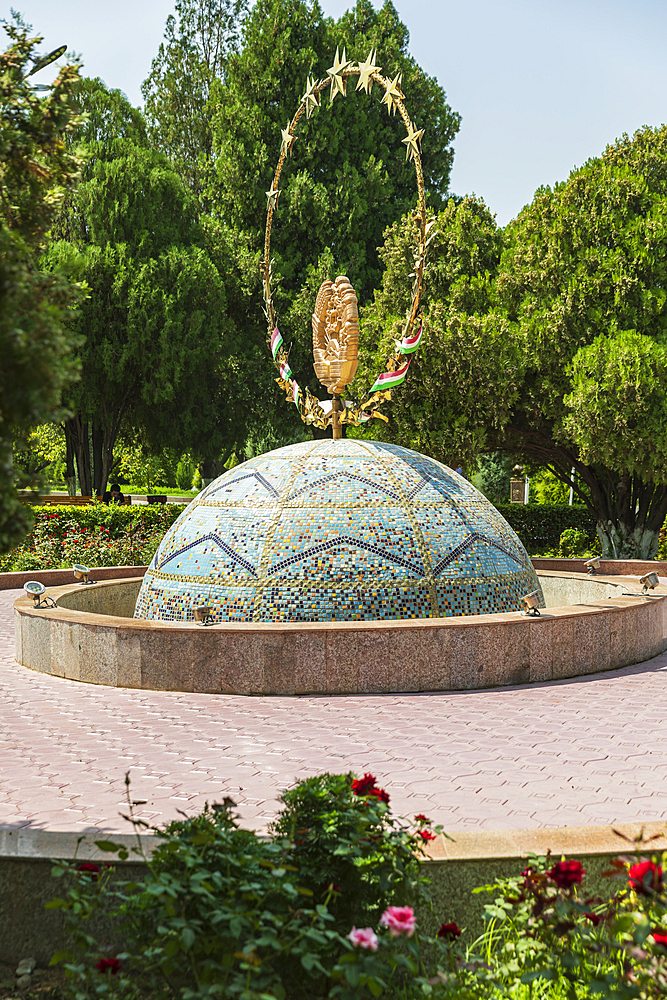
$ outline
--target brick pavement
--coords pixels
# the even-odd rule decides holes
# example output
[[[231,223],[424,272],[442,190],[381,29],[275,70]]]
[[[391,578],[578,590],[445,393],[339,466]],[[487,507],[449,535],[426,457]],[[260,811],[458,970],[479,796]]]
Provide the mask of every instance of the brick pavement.
[[[12,604],[21,591],[0,591],[0,828],[130,831],[120,814],[124,811],[124,775],[129,769],[133,796],[146,802],[137,813],[150,823],[159,823],[229,794],[238,802],[243,823],[262,830],[276,811],[278,793],[296,778],[323,771],[371,770],[389,790],[396,814],[424,812],[451,831],[604,824],[667,818],[667,750],[663,724],[667,713],[667,655],[611,673],[547,684],[469,692],[406,695],[275,697],[258,698],[103,688],[31,672],[14,662]]]

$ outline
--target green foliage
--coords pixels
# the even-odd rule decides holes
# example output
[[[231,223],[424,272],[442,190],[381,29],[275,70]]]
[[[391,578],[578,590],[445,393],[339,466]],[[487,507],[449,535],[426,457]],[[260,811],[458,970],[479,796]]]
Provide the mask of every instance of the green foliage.
[[[239,28],[247,9],[247,0],[175,0],[175,14],[168,17],[162,42],[152,64],[150,74],[141,86],[152,145],[166,154],[186,186],[194,193],[202,207],[207,207],[207,189],[210,178],[210,162],[213,142],[211,120],[208,104],[213,81],[224,78],[229,53],[237,48]]]
[[[550,504],[530,505],[516,504],[498,504],[497,508],[516,533],[530,554],[536,554],[558,549],[561,536],[567,529],[575,529],[584,534],[589,548],[596,544],[595,519],[584,505]]]
[[[497,268],[502,248],[502,235],[484,202],[471,196],[457,203],[451,199],[436,219],[437,234],[430,247],[424,294],[426,302],[423,345],[411,364],[409,377],[392,399],[390,424],[374,429],[379,437],[427,453],[451,467],[475,468],[479,454],[490,450],[491,431],[506,424],[518,396],[521,379],[521,352],[509,335],[508,326],[488,314],[491,292],[490,275]],[[360,363],[355,385],[369,389],[400,331],[412,286],[408,276],[412,269],[411,222],[406,217],[387,231],[381,254],[386,270],[373,304],[363,311],[360,340]]]
[[[401,912],[408,924],[396,932],[377,922],[389,891],[404,896],[421,887],[414,855],[424,838],[392,820],[387,806],[369,791],[354,796],[351,775],[323,775],[285,793],[285,809],[269,839],[238,827],[230,799],[156,832],[161,841],[147,861],[147,876],[128,882],[102,866],[58,863],[52,874],[68,879],[64,894],[47,905],[65,911],[71,948],[56,955],[53,962],[65,962],[74,999],[144,995],[198,1000],[215,996],[253,1000],[317,1000],[328,996],[346,999],[383,994],[406,999],[430,994],[427,977],[438,984],[441,965],[454,971],[462,953],[445,937],[422,936],[411,907]],[[349,939],[349,917],[353,913],[375,914],[377,955],[368,953]],[[104,949],[95,932],[104,922],[113,928],[121,951],[105,961],[115,963],[115,972],[99,968]],[[313,825],[308,850],[282,831],[307,818]],[[324,886],[316,880],[328,868],[342,876],[346,887]],[[127,860],[129,851],[108,841],[97,841],[98,848]],[[340,903],[346,892],[359,889],[363,898]],[[134,818],[130,799],[130,817],[138,833],[146,824]],[[462,969],[454,979],[465,983],[466,971]],[[383,869],[377,878],[373,873],[374,863]]]
[[[178,488],[183,490],[187,490],[191,489],[195,470],[195,466],[190,456],[186,454],[180,458],[176,469],[175,481]]]
[[[76,459],[83,494],[102,491],[110,475],[118,443],[123,437],[155,454],[165,450],[190,451],[207,460],[240,446],[273,386],[263,375],[269,371],[259,319],[257,255],[249,250],[245,236],[212,219],[201,219],[198,202],[162,152],[148,147],[143,119],[119,92],[107,90],[100,81],[85,80],[76,97],[88,115],[83,147],[88,158],[85,176],[76,195],[61,214],[57,231],[62,238],[52,246],[46,261],[48,268],[65,267],[90,287],[90,297],[71,324],[81,338],[81,382],[65,399],[75,416],[65,424],[69,446]]]
[[[351,927],[377,923],[381,913],[390,902],[399,905],[423,903],[428,897],[425,891],[426,879],[420,875],[417,855],[419,840],[391,816],[389,806],[374,796],[360,796],[353,791],[353,774],[334,775],[326,773],[302,781],[280,796],[283,808],[272,828],[273,835],[289,838],[292,843],[290,857],[299,870],[301,880],[313,894],[315,901],[325,900],[335,885],[335,894],[328,905],[336,921],[335,926],[343,934]]]
[[[266,196],[280,152],[280,131],[297,111],[309,75],[323,79],[338,47],[346,47],[347,58],[364,60],[371,49],[377,49],[377,62],[390,77],[402,72],[402,87],[413,123],[426,129],[423,141],[425,181],[431,203],[438,208],[447,192],[453,155],[451,143],[459,127],[459,116],[446,105],[444,92],[435,80],[427,76],[408,53],[408,31],[389,1],[376,12],[370,0],[361,0],[337,21],[326,18],[315,0],[258,0],[243,25],[241,50],[229,56],[224,80],[214,85],[208,107],[212,117],[214,157],[210,199],[215,209],[229,224],[245,232],[255,252],[262,251]],[[323,276],[347,273],[362,303],[379,283],[381,270],[377,252],[385,228],[414,206],[416,190],[413,164],[406,162],[401,117],[389,117],[376,84],[371,96],[355,92],[350,81],[347,96],[329,104],[327,95],[309,121],[302,117],[292,154],[282,170],[280,185],[282,191],[272,230],[272,254],[275,258],[275,301],[284,338],[294,342],[291,364],[301,381],[311,369],[310,322],[316,288]]]
[[[34,569],[53,569],[73,566],[73,562],[82,562],[88,566],[147,565],[167,529],[184,509],[179,505],[123,506],[112,504],[95,503],[87,506],[44,506],[31,508],[35,521],[29,535],[23,543],[0,558],[0,572],[23,571]]]
[[[558,556],[566,558],[580,557],[588,553],[590,541],[585,532],[574,528],[568,528],[560,535],[558,550]]]
[[[506,504],[510,497],[510,480],[512,476],[512,459],[499,453],[490,453],[482,456],[478,464],[478,471],[471,479],[472,484],[494,504]]]
[[[36,60],[40,38],[30,38],[25,27],[4,23],[11,45],[0,57],[0,203],[0,503],[0,554],[15,545],[30,527],[30,512],[16,498],[12,460],[12,442],[24,438],[31,426],[60,417],[60,393],[75,375],[72,350],[76,339],[65,329],[65,321],[82,293],[61,269],[44,275],[39,269],[39,258],[46,245],[47,235],[62,200],[78,179],[80,160],[67,149],[65,138],[78,123],[73,96],[79,69],[74,63],[64,66],[46,97],[38,98],[27,79]]]
[[[604,556],[651,558],[656,552],[659,530],[667,513],[667,442],[663,392],[667,338],[667,126],[624,137],[552,189],[544,187],[501,235],[477,205],[475,213],[488,237],[476,262],[458,215],[469,218],[473,207],[468,199],[438,218],[440,236],[432,245],[425,314],[428,341],[393,404],[393,420],[401,442],[471,468],[478,453],[498,448],[566,478],[576,469],[575,493],[595,514]],[[403,314],[408,290],[408,225],[388,231],[383,255],[388,267],[364,332],[363,380],[376,365]],[[451,277],[439,288],[437,274]]]
[[[636,857],[625,855],[612,861],[608,875],[616,875],[617,887],[610,899],[590,898],[585,887],[586,872],[579,862],[532,856],[523,874],[474,891],[496,893],[494,901],[485,907],[488,928],[481,945],[498,991],[513,996],[519,984],[551,986],[549,993],[574,998],[595,995],[607,1000],[628,1000],[664,997],[667,990],[667,901],[661,880],[667,854],[647,858],[639,852],[645,844],[641,834],[636,842],[628,842],[637,848]]]

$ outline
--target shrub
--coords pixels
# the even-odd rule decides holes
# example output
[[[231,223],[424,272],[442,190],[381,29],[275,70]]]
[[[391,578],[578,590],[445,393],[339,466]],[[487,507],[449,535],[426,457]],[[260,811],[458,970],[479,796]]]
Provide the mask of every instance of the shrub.
[[[580,557],[586,554],[589,545],[589,540],[585,532],[575,528],[568,528],[561,534],[558,549],[558,556],[566,558]]]
[[[416,997],[430,992],[427,977],[439,983],[440,966],[458,968],[458,928],[448,923],[446,932],[430,937],[420,934],[413,907],[396,902],[425,894],[425,881],[417,875],[415,855],[433,835],[429,820],[419,816],[412,832],[391,817],[385,794],[370,775],[355,780],[352,775],[325,775],[300,783],[283,796],[285,807],[268,839],[238,827],[231,800],[206,808],[201,815],[172,823],[158,833],[161,841],[148,863],[145,878],[121,882],[113,869],[100,866],[56,863],[52,874],[69,879],[67,894],[48,905],[66,912],[72,947],[53,958],[65,964],[76,1000],[91,997],[169,996],[190,1000],[218,997],[245,1000],[310,1000],[330,996],[348,1000],[381,995]],[[311,824],[310,837],[282,835],[306,817]],[[115,936],[104,945],[95,933],[104,915]],[[105,840],[97,845],[127,861],[129,851]],[[348,921],[354,912],[373,923],[373,927],[352,927]],[[328,871],[334,871],[343,884],[323,884]],[[347,887],[362,894],[361,900],[347,899]],[[147,824],[132,820],[138,829]]]
[[[36,506],[34,527],[23,544],[0,558],[0,572],[69,567],[75,562],[82,562],[92,567],[119,565],[145,565],[150,561],[165,532],[182,511],[180,505],[123,506],[94,503],[83,507],[57,506]]]
[[[428,898],[425,889],[427,881],[420,873],[416,849],[420,838],[392,817],[389,808],[389,797],[370,775],[355,780],[352,775],[326,773],[300,782],[281,796],[282,810],[271,831],[274,836],[288,838],[291,842],[290,859],[298,869],[301,881],[312,893],[315,901],[323,901],[335,887],[329,906],[341,934],[347,933],[350,927],[377,923],[381,912],[391,903],[421,905]]]
[[[642,836],[636,841],[627,841],[638,849],[636,857],[622,856],[611,862],[612,868],[603,874],[616,877],[618,890],[607,899],[593,898],[585,890],[585,870],[580,862],[532,857],[520,876],[499,880],[492,886],[481,887],[474,892],[495,891],[495,902],[484,907],[488,928],[480,944],[500,991],[514,993],[520,984],[534,985],[552,984],[551,995],[573,998],[594,995],[613,1000],[664,997],[667,993],[667,903],[662,882],[662,872],[667,856],[648,858],[641,856]]]
[[[573,528],[586,534],[588,548],[593,548],[597,545],[596,520],[584,505],[550,504],[535,505],[509,504],[496,505],[498,510],[516,532],[530,555],[558,549],[561,534],[567,529]]]

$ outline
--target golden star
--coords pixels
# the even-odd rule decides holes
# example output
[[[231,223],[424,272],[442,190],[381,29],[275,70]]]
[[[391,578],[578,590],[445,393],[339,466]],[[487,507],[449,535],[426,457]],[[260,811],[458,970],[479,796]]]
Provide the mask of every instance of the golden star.
[[[351,64],[346,58],[346,52],[344,47],[342,60],[339,59],[339,50],[337,46],[333,67],[328,68],[327,72],[331,78],[330,97],[332,103],[337,93],[340,93],[346,97],[346,81],[343,75],[349,68]]]
[[[281,144],[281,153],[289,154],[291,155],[292,146],[296,140],[297,137],[291,134],[290,129],[290,122],[288,121],[286,128],[281,130],[282,141]]]
[[[268,204],[268,209],[277,209],[277,203],[280,192],[279,188],[272,188],[266,193]]]
[[[406,161],[414,158],[416,154],[422,155],[420,145],[424,130],[415,131],[414,127],[410,123],[408,130],[408,136],[401,141],[406,144]]]
[[[318,83],[314,78],[307,77],[306,86],[306,91],[302,98],[305,103],[306,117],[309,119],[313,111],[320,106],[320,98],[319,94],[315,93]]]
[[[400,89],[401,79],[401,74],[397,74],[393,81],[389,83],[381,102],[386,104],[390,115],[394,113],[400,99],[404,98],[404,95]]]
[[[363,63],[359,63],[359,79],[355,90],[363,88],[367,94],[371,94],[373,82],[372,77],[373,72],[381,72],[381,68],[373,63],[377,55],[376,51],[371,50],[368,57]]]

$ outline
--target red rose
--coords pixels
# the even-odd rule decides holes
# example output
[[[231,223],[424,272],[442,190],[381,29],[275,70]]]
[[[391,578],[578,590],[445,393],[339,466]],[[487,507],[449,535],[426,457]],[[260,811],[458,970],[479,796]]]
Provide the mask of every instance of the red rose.
[[[362,779],[357,779],[353,780],[351,788],[353,793],[358,796],[366,796],[370,794],[375,787],[376,781],[375,777],[369,773],[365,773]]]
[[[421,824],[430,824],[432,821],[427,817],[423,814],[418,814],[413,817],[415,821]]]
[[[628,877],[628,887],[644,895],[649,895],[653,892],[661,892],[662,888],[662,868],[652,861],[647,860],[637,863],[629,868]]]
[[[461,930],[455,922],[451,922],[449,923],[443,923],[437,933],[437,937],[446,938],[453,941],[462,934]]]
[[[592,912],[585,912],[584,916],[592,922],[594,926],[598,926],[602,919],[601,916]]]
[[[654,939],[655,943],[663,948],[667,949],[667,934],[660,929],[656,928],[651,932]]]
[[[388,794],[385,790],[373,787],[370,791],[370,794],[376,797],[379,801],[389,805],[390,798]]]
[[[585,871],[580,861],[558,861],[547,873],[547,874],[558,887],[562,889],[569,889],[576,884],[581,884]]]
[[[101,868],[97,864],[91,863],[80,863],[76,868],[77,871],[91,875],[94,880],[99,876]]]
[[[436,839],[435,835],[430,832],[431,831],[425,830],[417,830],[417,836],[421,837],[423,841],[427,842]]]
[[[95,968],[102,972],[110,971],[112,975],[116,975],[120,969],[121,965],[120,959],[114,957],[112,958],[102,958],[96,963]]]

